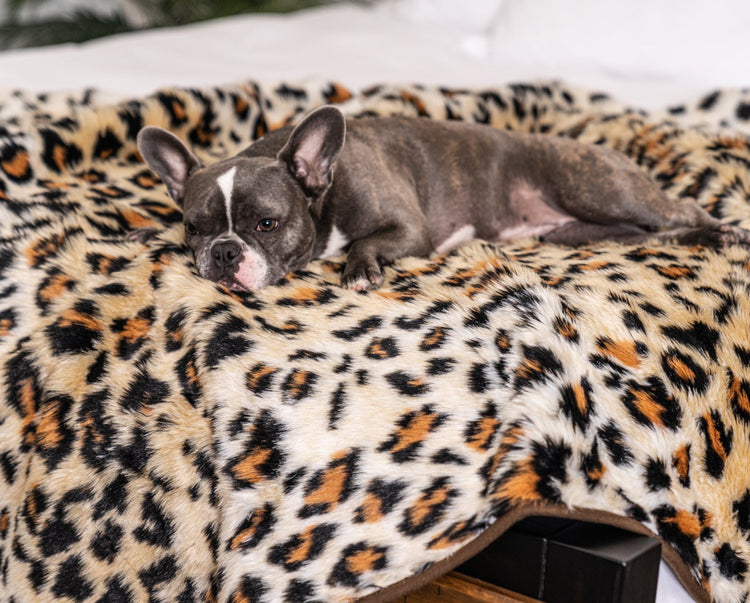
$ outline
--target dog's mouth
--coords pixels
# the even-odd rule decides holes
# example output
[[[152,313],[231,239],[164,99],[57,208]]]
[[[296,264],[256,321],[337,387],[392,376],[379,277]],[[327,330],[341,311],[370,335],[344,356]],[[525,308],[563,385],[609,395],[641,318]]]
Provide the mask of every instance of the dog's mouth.
[[[232,291],[246,293],[252,290],[245,286],[232,276],[219,279],[217,283],[227,288]]]

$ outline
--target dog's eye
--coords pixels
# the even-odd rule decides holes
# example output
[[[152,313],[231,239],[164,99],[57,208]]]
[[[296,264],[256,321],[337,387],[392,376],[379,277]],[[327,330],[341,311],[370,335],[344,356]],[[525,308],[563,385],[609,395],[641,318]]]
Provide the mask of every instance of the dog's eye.
[[[196,235],[198,231],[196,227],[193,223],[189,222],[188,222],[184,224],[185,230],[185,232],[189,235]]]
[[[259,221],[255,229],[260,232],[270,232],[276,230],[278,226],[278,221],[270,218],[266,218]]]

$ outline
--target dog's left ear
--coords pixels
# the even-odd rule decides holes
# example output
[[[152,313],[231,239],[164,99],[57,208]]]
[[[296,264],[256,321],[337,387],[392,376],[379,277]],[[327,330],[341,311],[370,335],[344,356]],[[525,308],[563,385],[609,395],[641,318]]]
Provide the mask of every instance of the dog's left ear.
[[[278,158],[287,165],[291,173],[298,181],[309,197],[317,198],[327,190],[332,181],[332,168],[344,145],[346,127],[344,117],[340,110],[332,106],[324,106],[310,113],[293,131],[288,141],[278,154]]]

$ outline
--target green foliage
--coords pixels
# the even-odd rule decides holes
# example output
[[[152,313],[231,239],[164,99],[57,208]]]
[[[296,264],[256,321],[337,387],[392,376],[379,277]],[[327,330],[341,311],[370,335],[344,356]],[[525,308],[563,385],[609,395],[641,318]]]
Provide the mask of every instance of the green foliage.
[[[288,12],[334,2],[338,0],[204,0],[200,2],[186,2],[182,0],[133,0],[130,4],[135,4],[145,18],[147,26],[132,24],[121,10],[113,13],[99,13],[89,9],[76,9],[64,15],[35,20],[21,19],[22,11],[36,9],[50,0],[7,0],[8,20],[0,26],[0,49],[47,45],[71,42],[77,43],[104,36],[140,29],[178,25],[250,12]]]

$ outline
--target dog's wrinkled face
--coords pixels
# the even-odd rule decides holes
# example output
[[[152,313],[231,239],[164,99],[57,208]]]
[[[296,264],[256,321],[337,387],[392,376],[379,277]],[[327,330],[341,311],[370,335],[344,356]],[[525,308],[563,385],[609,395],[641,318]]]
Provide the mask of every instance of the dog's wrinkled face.
[[[183,209],[186,242],[194,252],[197,267],[201,276],[236,290],[252,291],[276,282],[289,272],[301,268],[310,261],[315,241],[315,226],[310,210],[312,203],[321,198],[331,185],[333,166],[343,147],[345,135],[345,121],[340,111],[332,107],[323,107],[308,115],[292,132],[276,157],[241,155],[205,167],[176,136],[159,127],[147,126],[138,134],[138,149],[148,164],[166,184],[169,194]]]
[[[255,290],[276,282],[289,272],[305,265],[310,259],[314,242],[315,228],[308,209],[309,201],[285,165],[277,159],[258,157],[250,158],[238,157],[193,171],[187,180],[183,202],[183,210],[186,241],[194,252],[199,273],[204,277],[236,290]]]

